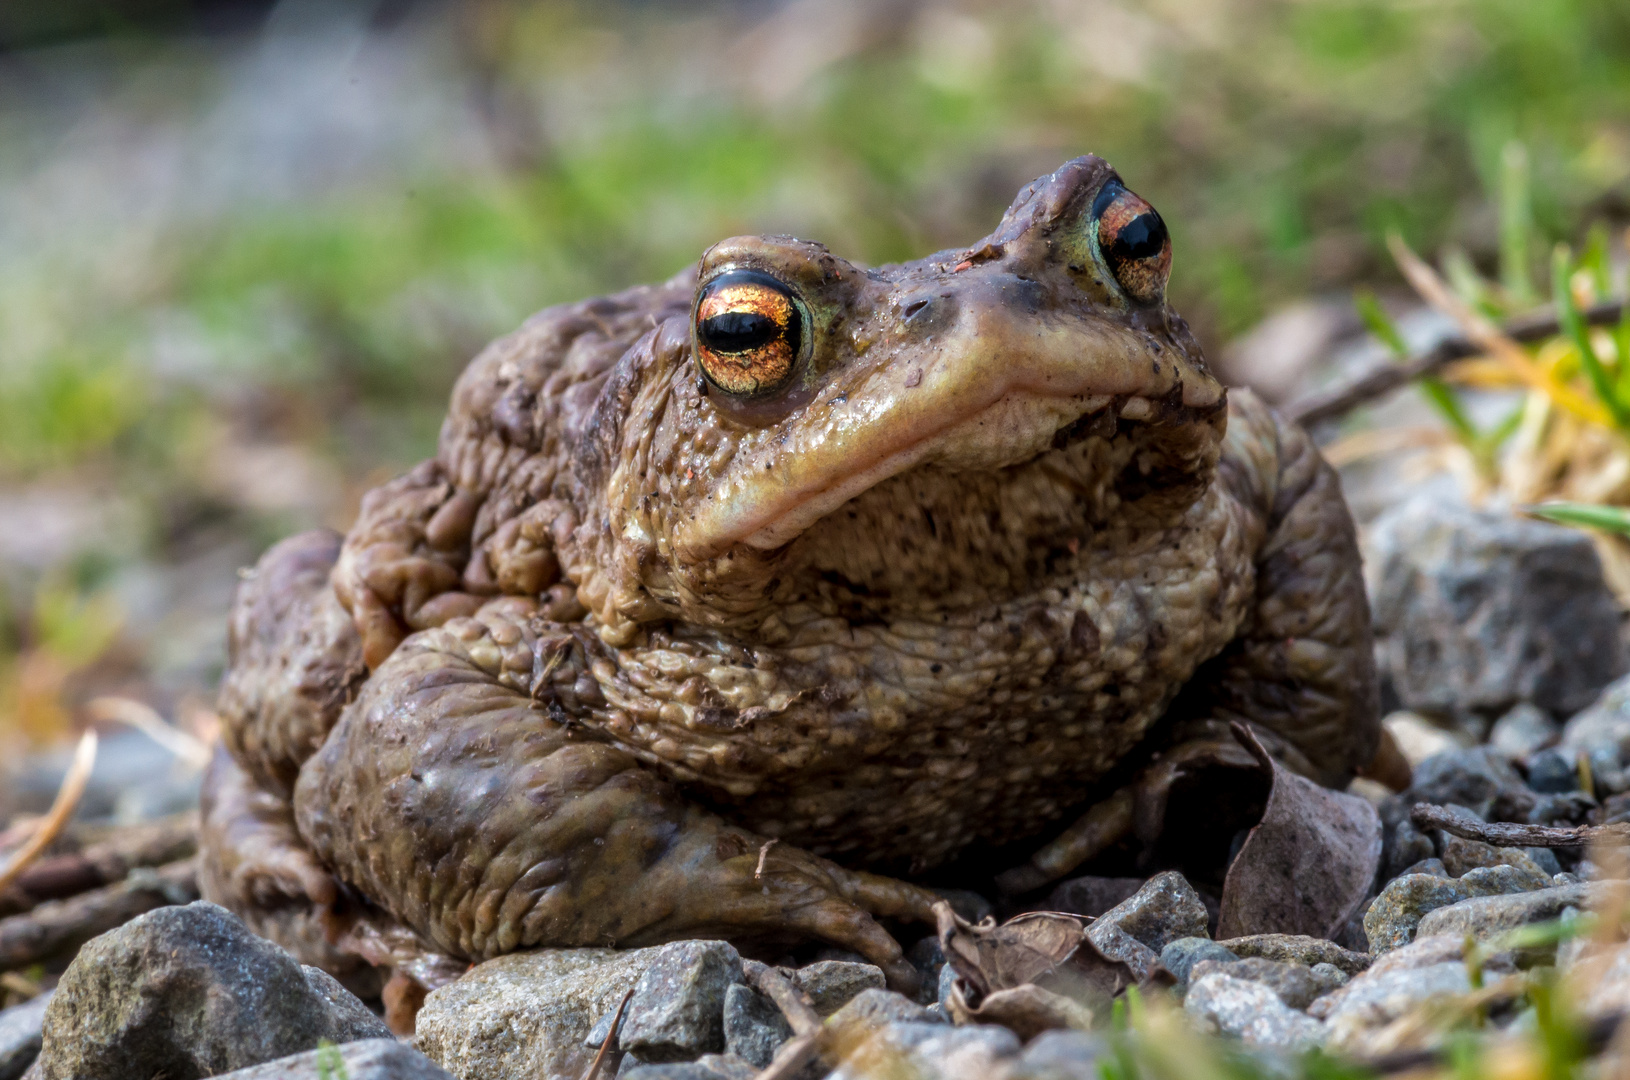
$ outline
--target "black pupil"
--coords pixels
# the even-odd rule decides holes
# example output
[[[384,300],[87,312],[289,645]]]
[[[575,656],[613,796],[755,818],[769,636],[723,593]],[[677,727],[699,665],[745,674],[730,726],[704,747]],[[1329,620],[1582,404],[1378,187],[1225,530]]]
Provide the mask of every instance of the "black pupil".
[[[775,340],[781,334],[780,326],[772,319],[757,312],[732,311],[718,314],[703,321],[699,329],[702,340],[712,350],[724,353],[744,352],[761,347]]]
[[[1139,216],[1121,228],[1112,245],[1112,255],[1122,259],[1144,259],[1158,256],[1163,251],[1167,236],[1163,222],[1157,213],[1150,211]]]

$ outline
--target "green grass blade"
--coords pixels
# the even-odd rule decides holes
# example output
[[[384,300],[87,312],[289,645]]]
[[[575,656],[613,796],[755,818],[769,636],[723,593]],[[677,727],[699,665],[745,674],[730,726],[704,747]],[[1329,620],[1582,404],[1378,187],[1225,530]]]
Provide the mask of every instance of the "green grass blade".
[[[1409,351],[1401,334],[1394,323],[1381,307],[1375,294],[1367,289],[1358,289],[1354,295],[1354,305],[1363,321],[1372,334],[1392,351],[1395,357],[1400,359],[1407,358]]]
[[[1554,300],[1561,327],[1574,344],[1580,360],[1596,394],[1611,415],[1616,426],[1622,431],[1630,431],[1630,412],[1596,354],[1590,340],[1589,331],[1574,302],[1569,282],[1572,270],[1571,254],[1566,245],[1559,245],[1554,249],[1552,263]]]
[[[1499,253],[1501,282],[1511,301],[1518,305],[1530,305],[1537,300],[1530,269],[1530,241],[1532,222],[1529,159],[1526,148],[1521,142],[1513,140],[1504,147],[1501,160],[1499,201],[1500,221],[1500,244]]]
[[[1561,524],[1622,534],[1630,534],[1630,510],[1622,507],[1560,501],[1553,501],[1521,508],[1525,513]]]

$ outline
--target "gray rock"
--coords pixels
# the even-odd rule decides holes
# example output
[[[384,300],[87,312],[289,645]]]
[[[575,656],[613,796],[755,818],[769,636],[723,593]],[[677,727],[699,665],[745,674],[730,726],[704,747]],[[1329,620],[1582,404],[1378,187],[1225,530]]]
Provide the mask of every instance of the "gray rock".
[[[1437,858],[1429,858],[1410,866],[1394,877],[1416,874],[1425,874],[1447,879],[1452,876],[1442,860]]]
[[[1352,977],[1335,965],[1328,963],[1319,963],[1313,965],[1309,970],[1319,986],[1319,997],[1345,985]]]
[[[1503,715],[1490,729],[1487,740],[1490,746],[1510,758],[1522,759],[1555,743],[1561,737],[1561,726],[1545,711],[1530,703],[1520,702]]]
[[[1566,907],[1586,908],[1589,904],[1590,886],[1583,884],[1549,888],[1506,895],[1493,895],[1470,898],[1429,911],[1420,921],[1418,932],[1422,935],[1452,934],[1463,937],[1469,933],[1481,941],[1515,927],[1558,917]]]
[[[1552,876],[1563,872],[1561,865],[1554,851],[1548,848],[1531,847],[1522,849],[1542,872]]]
[[[1593,789],[1592,794],[1603,797],[1624,792],[1630,785],[1630,780],[1620,765],[1619,753],[1609,746],[1592,747],[1588,752],[1588,756],[1593,776]]]
[[[941,968],[935,1003],[944,1009],[949,1009],[949,999],[952,985],[957,977],[954,967],[948,963]]]
[[[1564,725],[1559,748],[1569,756],[1602,748],[1610,749],[1620,762],[1630,756],[1630,676],[1626,676],[1606,687],[1593,703],[1575,715]]]
[[[986,897],[970,890],[954,888],[938,888],[933,891],[951,904],[954,911],[961,917],[971,923],[978,923],[993,913],[993,905]],[[855,954],[852,959],[864,959]]]
[[[438,1066],[423,1054],[392,1037],[356,1041],[306,1052],[222,1075],[218,1080],[338,1080],[343,1076],[350,1080],[454,1080],[451,1074]]]
[[[834,1027],[857,1024],[874,1026],[894,1022],[933,1022],[927,1009],[896,992],[878,988],[868,988],[854,997],[831,1016],[827,1022]]]
[[[1560,715],[1588,706],[1602,688],[1626,670],[1626,655],[1618,630],[1618,611],[1590,538],[1579,531],[1494,510],[1476,510],[1437,498],[1417,496],[1383,513],[1367,531],[1365,564],[1383,666],[1405,707],[1440,714],[1504,711],[1523,701]]]
[[[1576,763],[1554,750],[1542,750],[1531,755],[1527,762],[1527,784],[1533,791],[1543,794],[1563,794],[1576,790],[1579,786],[1579,775]]]
[[[732,984],[726,991],[722,1021],[726,1051],[743,1059],[759,1068],[766,1067],[782,1044],[792,1036],[792,1029],[779,1009],[767,998],[745,984]]]
[[[326,973],[301,966],[279,947],[251,933],[235,915],[213,904],[202,902],[152,911],[88,943],[65,971],[45,1012],[39,1069],[42,1080],[93,1080],[164,1074],[175,1077],[210,1076],[314,1049],[322,1039],[338,1043],[392,1035],[381,1021]]]
[[[1370,955],[1351,951],[1325,939],[1300,935],[1264,934],[1225,940],[1222,944],[1242,958],[1257,957],[1312,966],[1321,963],[1329,963],[1351,976],[1370,967],[1372,959]]]
[[[724,1049],[722,1018],[726,989],[743,980],[740,956],[732,945],[719,941],[679,941],[658,947],[641,977],[630,1000],[619,1038],[619,1047],[647,1062],[669,1062],[693,1059],[699,1055]]]
[[[1191,974],[1191,982],[1197,983],[1207,975],[1215,972],[1224,974],[1232,978],[1256,983],[1268,987],[1290,1008],[1302,1010],[1328,989],[1313,974],[1310,968],[1305,965],[1258,958],[1248,958],[1231,962],[1203,961],[1195,965]]]
[[[1240,959],[1236,954],[1224,946],[1204,937],[1188,937],[1177,939],[1164,947],[1160,954],[1160,962],[1176,979],[1180,985],[1187,984],[1194,966],[1203,961],[1226,963]]]
[[[873,1080],[887,1068],[887,1075],[915,1076],[924,1080],[987,1080],[1020,1052],[1020,1040],[1008,1029],[991,1025],[948,1026],[940,1023],[894,1023],[882,1028],[846,1055],[827,1080]]]
[[[29,1001],[0,1011],[0,1080],[17,1080],[35,1060],[40,1050],[44,1013],[53,992],[49,991]]]
[[[919,994],[919,1002],[926,1005],[934,1002],[941,970],[945,963],[945,958],[936,935],[929,935],[920,939],[906,951],[906,958],[920,974],[922,978]]]
[[[1552,887],[1552,877],[1535,868],[1507,864],[1487,867],[1479,867],[1467,872],[1459,880],[1471,896],[1487,896],[1528,892]]]
[[[1509,865],[1520,869],[1529,874],[1547,876],[1538,864],[1522,849],[1497,847],[1485,843],[1449,835],[1444,841],[1442,861],[1449,875],[1460,878],[1473,869]]]
[[[418,1047],[455,1075],[490,1080],[547,1080],[582,1077],[596,1051],[582,1044],[594,1021],[612,1014],[655,957],[659,947],[633,950],[589,949],[551,949],[505,955],[480,964],[458,980],[429,994],[415,1022]]]
[[[1102,1035],[1074,1030],[1056,1029],[1043,1032],[1030,1041],[1013,1067],[1012,1076],[1026,1080],[1077,1080],[1100,1075],[1099,1065],[1113,1055],[1113,1048]]]
[[[739,1059],[710,1054],[694,1062],[679,1062],[642,1064],[621,1072],[617,1076],[631,1080],[751,1080],[755,1073],[752,1067]]]
[[[1467,888],[1457,880],[1440,878],[1426,873],[1394,878],[1375,899],[1364,918],[1364,929],[1372,954],[1379,954],[1406,944],[1412,940],[1424,916],[1430,912],[1466,899],[1471,895]]]
[[[1089,917],[1098,917],[1134,895],[1144,885],[1144,879],[1129,877],[1107,877],[1083,876],[1062,882],[1052,890],[1046,902],[1046,908]]]
[[[1414,768],[1412,787],[1402,796],[1407,805],[1422,801],[1441,805],[1453,805],[1469,809],[1477,819],[1486,819],[1500,795],[1509,795],[1532,800],[1532,795],[1509,761],[1486,745],[1469,749],[1447,751],[1432,755]]]
[[[871,964],[840,961],[821,961],[801,967],[793,974],[792,981],[810,997],[817,1013],[824,1018],[832,1015],[863,990],[884,988],[887,982],[881,969]]]
[[[1161,951],[1170,943],[1181,938],[1206,936],[1208,929],[1207,910],[1198,894],[1179,872],[1167,871],[1150,878],[1134,895],[1103,914],[1088,927],[1087,934],[1093,945],[1106,957],[1125,962],[1139,978],[1146,977],[1158,962]]]
[[[1329,1046],[1359,1054],[1371,1050],[1366,1041],[1369,1035],[1433,998],[1465,993],[1470,989],[1466,966],[1462,960],[1408,968],[1367,972],[1352,979],[1349,984],[1315,1003],[1314,1013],[1323,1013],[1329,1026]]]
[[[1384,845],[1383,856],[1384,874],[1389,879],[1408,872],[1407,868],[1436,857],[1436,851],[1431,838],[1417,830],[1409,819],[1406,817],[1399,821]]]
[[[1265,1049],[1295,1051],[1319,1044],[1324,1038],[1324,1024],[1287,1006],[1272,989],[1259,983],[1231,977],[1220,969],[1200,976],[1193,981],[1184,999],[1184,1009],[1192,1017],[1221,1033],[1238,1038],[1249,1046]]]

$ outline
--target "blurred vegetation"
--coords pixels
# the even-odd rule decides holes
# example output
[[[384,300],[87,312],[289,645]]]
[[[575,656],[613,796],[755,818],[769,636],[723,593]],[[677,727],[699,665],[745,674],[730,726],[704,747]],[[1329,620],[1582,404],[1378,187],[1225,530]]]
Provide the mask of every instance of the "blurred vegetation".
[[[1021,184],[1082,151],[1103,154],[1168,220],[1176,245],[1172,298],[1213,349],[1290,298],[1362,287],[1396,294],[1400,283],[1384,242],[1395,231],[1417,251],[1449,250],[1520,304],[1559,240],[1590,251],[1592,225],[1630,220],[1630,8],[1620,0],[1092,0],[605,4],[495,1],[351,8],[367,54],[411,53],[457,108],[408,148],[333,181],[293,179],[280,194],[222,195],[180,169],[154,211],[121,212],[123,170],[139,190],[147,148],[210,125],[285,13],[325,5],[289,0],[213,36],[184,31],[186,4],[133,5],[164,18],[98,24],[108,35],[0,55],[0,358],[0,490],[71,489],[136,505],[114,557],[174,559],[200,531],[223,530],[254,545],[314,521],[343,526],[362,488],[430,452],[449,385],[477,348],[539,307],[673,274],[715,239],[748,231],[792,231],[865,263],[911,258],[983,235]],[[50,170],[103,136],[101,206],[74,207],[57,229],[36,207],[77,178]],[[44,643],[31,585],[12,583],[8,671]],[[1526,147],[1525,188],[1501,211],[1506,147]],[[274,151],[221,138],[251,181]],[[45,21],[17,40],[62,43],[78,23]],[[284,36],[319,49],[322,28]]]

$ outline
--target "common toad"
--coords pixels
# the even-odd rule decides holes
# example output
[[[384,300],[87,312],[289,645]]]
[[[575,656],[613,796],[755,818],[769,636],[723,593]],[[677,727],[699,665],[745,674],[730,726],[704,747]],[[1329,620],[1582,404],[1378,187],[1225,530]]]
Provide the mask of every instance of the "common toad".
[[[901,986],[914,976],[879,919],[924,920],[935,894],[910,882],[976,848],[1007,858],[1009,887],[1037,888],[1139,828],[1180,766],[1242,720],[1294,770],[1339,786],[1376,751],[1378,728],[1370,631],[1352,524],[1333,473],[1306,437],[1245,391],[1225,392],[1164,295],[1172,248],[1159,215],[1098,158],[1083,156],[1023,188],[992,235],[969,248],[869,270],[787,236],[729,238],[669,282],[544,311],[476,357],[457,383],[435,458],[368,494],[348,536],[308,533],[274,546],[242,585],[231,618],[231,661],[220,699],[226,734],[206,791],[205,891],[333,966],[335,948],[289,922],[290,911],[349,908],[401,933],[343,938],[378,962],[392,940],[465,961],[532,946],[635,945],[709,935],[745,940],[821,939],[872,958]]]

